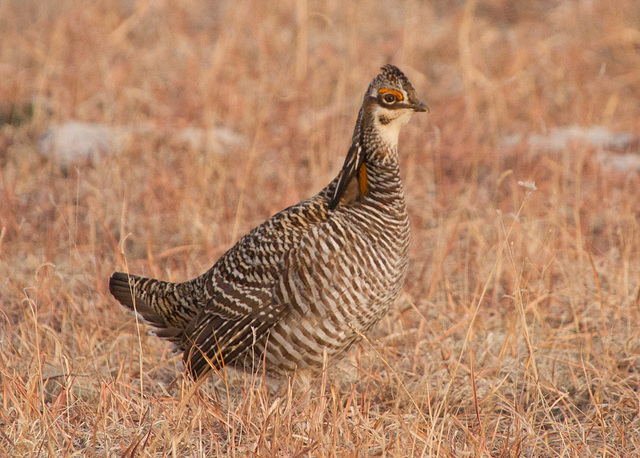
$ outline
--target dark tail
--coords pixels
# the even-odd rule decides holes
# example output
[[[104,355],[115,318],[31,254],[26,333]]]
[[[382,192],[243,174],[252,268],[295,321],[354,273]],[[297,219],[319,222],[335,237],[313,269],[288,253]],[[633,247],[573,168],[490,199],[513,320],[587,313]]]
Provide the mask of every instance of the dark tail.
[[[175,343],[180,347],[182,346],[184,329],[196,312],[192,287],[187,283],[178,284],[129,274],[121,272],[114,272],[109,281],[109,289],[111,293],[123,306],[136,313],[149,324],[156,328],[156,334]]]

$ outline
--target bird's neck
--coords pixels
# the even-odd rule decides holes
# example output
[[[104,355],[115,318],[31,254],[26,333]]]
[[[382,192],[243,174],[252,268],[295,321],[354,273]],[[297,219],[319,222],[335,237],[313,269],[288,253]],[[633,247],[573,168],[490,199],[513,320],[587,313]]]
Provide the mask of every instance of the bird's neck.
[[[340,174],[327,189],[331,188],[329,204],[329,209],[335,208],[339,203],[346,204],[356,201],[363,202],[368,196],[375,197],[383,197],[382,201],[388,200],[389,196],[396,195],[400,200],[402,196],[402,187],[400,179],[397,148],[399,127],[394,127],[387,125],[382,125],[376,119],[374,113],[365,111],[363,107],[359,114],[352,140],[352,145],[346,158]]]
[[[395,160],[388,159],[393,155],[381,153],[372,155],[372,161],[365,161],[358,175],[358,180],[361,190],[366,191],[361,194],[373,200],[377,200],[386,201],[392,198],[401,198],[403,194],[399,167],[396,153]],[[366,183],[365,187],[362,183]]]
[[[393,122],[387,125],[382,125],[378,119],[371,113],[364,113],[357,124],[354,133],[354,139],[358,134],[361,146],[362,144],[364,148],[364,162],[372,168],[378,166],[385,168],[398,168],[398,146],[399,132],[402,124]]]
[[[381,203],[390,204],[394,207],[398,204],[404,208],[403,190],[400,176],[400,172],[397,149],[397,142],[391,145],[385,144],[384,139],[378,138],[371,138],[364,144],[371,145],[376,144],[376,147],[365,150],[365,159],[356,177],[362,197],[370,201],[376,201]]]

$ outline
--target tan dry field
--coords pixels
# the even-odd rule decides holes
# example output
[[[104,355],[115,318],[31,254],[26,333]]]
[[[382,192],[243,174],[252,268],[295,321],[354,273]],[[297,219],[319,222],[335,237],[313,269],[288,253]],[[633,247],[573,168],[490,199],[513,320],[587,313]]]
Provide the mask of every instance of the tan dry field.
[[[71,1],[3,0],[0,11],[0,456],[632,456],[640,445],[640,6],[636,0],[511,2],[498,0],[431,2],[303,0],[286,2],[169,0]],[[180,282],[202,273],[246,231],[281,209],[317,192],[337,173],[344,158],[363,93],[380,66],[390,61],[405,71],[432,113],[415,117],[400,135],[400,159],[412,226],[411,270],[401,298],[373,333],[307,391],[269,392],[255,375],[227,384],[213,376],[198,388],[182,380],[180,358],[108,295],[107,280],[112,271],[123,269]],[[74,157],[59,131],[69,120],[90,123],[105,136],[90,158]]]

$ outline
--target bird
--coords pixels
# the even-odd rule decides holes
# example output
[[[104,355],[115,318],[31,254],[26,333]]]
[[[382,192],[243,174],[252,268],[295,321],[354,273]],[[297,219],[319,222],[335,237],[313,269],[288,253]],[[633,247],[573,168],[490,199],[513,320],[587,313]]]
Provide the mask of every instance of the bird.
[[[152,328],[155,335],[171,342],[182,355],[186,373],[194,380],[212,372],[230,368],[246,372],[260,370],[272,377],[282,378],[300,371],[321,372],[327,361],[339,361],[353,344],[365,336],[388,311],[402,288],[408,268],[410,229],[399,165],[398,144],[399,131],[416,112],[429,112],[404,73],[394,65],[386,64],[371,82],[365,93],[346,158],[337,176],[317,194],[279,212],[246,234],[205,273],[192,280],[176,283],[115,271],[109,279],[109,292],[125,307],[136,313]]]

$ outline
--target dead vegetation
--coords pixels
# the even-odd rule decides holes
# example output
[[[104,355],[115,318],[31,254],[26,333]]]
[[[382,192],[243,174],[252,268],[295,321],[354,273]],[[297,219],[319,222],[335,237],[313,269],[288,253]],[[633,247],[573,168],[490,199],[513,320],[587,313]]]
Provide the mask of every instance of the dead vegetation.
[[[0,4],[0,301],[0,455],[7,456],[272,456],[628,456],[640,447],[640,187],[637,139],[640,133],[640,5],[637,1],[447,2],[286,2],[126,1],[9,1]],[[211,379],[197,389],[181,382],[179,359],[108,296],[107,278],[115,268],[176,280],[191,278],[208,268],[239,236],[275,212],[316,192],[335,175],[344,157],[363,92],[380,65],[388,62],[401,66],[431,109],[429,117],[416,117],[401,135],[401,162],[413,230],[410,274],[403,297],[368,340],[355,349],[342,367],[321,379],[307,393],[269,393],[253,376],[229,386]],[[42,134],[71,120],[109,128],[117,140],[88,158],[62,162],[42,149]],[[572,127],[604,129],[613,141],[598,142],[570,136],[556,149],[527,140]],[[202,132],[226,132],[237,141],[199,141]]]

